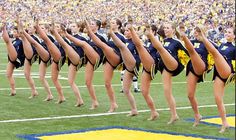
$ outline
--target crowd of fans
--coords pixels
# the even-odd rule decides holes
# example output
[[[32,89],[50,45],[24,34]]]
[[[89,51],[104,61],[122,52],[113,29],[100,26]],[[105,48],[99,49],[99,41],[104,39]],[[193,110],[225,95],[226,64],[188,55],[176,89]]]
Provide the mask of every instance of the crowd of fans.
[[[82,20],[86,18],[90,19],[94,18],[99,19],[104,22],[114,17],[120,18],[123,22],[127,21],[127,17],[130,16],[134,19],[137,26],[141,26],[146,23],[156,24],[159,28],[163,22],[169,21],[173,21],[177,23],[183,22],[187,28],[189,36],[191,36],[191,32],[193,27],[197,24],[204,24],[208,29],[208,37],[212,40],[216,41],[220,41],[223,37],[223,33],[224,29],[228,26],[234,26],[235,20],[235,0],[90,0],[27,0],[1,0],[0,2],[1,16],[5,16],[9,24],[13,24],[17,14],[25,21],[30,22],[36,17],[42,19],[47,22],[50,22],[52,19],[67,24],[72,21],[77,21]]]

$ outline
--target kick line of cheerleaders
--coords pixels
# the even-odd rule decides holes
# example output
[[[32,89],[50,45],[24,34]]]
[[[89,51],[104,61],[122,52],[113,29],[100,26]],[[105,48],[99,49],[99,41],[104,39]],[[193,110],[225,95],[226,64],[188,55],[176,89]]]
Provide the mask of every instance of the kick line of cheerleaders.
[[[84,104],[77,85],[75,84],[76,74],[81,67],[85,65],[85,80],[92,102],[91,109],[96,109],[99,105],[92,82],[94,75],[94,71],[103,63],[104,82],[110,105],[108,112],[114,112],[118,107],[112,85],[112,80],[114,71],[123,64],[125,71],[123,81],[123,91],[127,98],[131,108],[131,112],[127,116],[136,116],[138,113],[134,97],[130,90],[133,77],[138,75],[141,62],[143,66],[141,78],[141,92],[151,112],[149,120],[154,120],[158,118],[159,114],[156,109],[153,99],[150,95],[150,85],[157,72],[161,72],[164,89],[164,94],[170,110],[171,116],[168,124],[172,124],[179,119],[176,109],[175,99],[172,94],[172,77],[176,76],[183,71],[184,65],[182,60],[186,54],[189,59],[186,64],[187,88],[187,94],[193,110],[195,119],[193,126],[197,126],[202,118],[199,111],[195,94],[197,83],[203,82],[205,73],[211,69],[211,63],[209,59],[210,54],[214,60],[214,73],[213,77],[214,83],[213,87],[215,99],[222,122],[222,126],[219,132],[222,133],[229,127],[226,117],[226,112],[223,101],[224,91],[226,84],[235,78],[235,60],[236,56],[235,39],[235,27],[230,27],[226,30],[225,35],[227,43],[223,43],[219,46],[208,40],[204,26],[198,25],[194,28],[194,40],[190,40],[185,33],[185,28],[182,23],[178,27],[171,23],[164,23],[164,33],[162,43],[157,36],[157,27],[154,25],[145,25],[145,35],[147,39],[145,41],[141,40],[133,25],[132,20],[129,20],[124,26],[124,35],[121,33],[122,23],[117,17],[110,20],[110,28],[108,31],[109,41],[102,35],[98,33],[102,23],[98,20],[86,21],[79,23],[74,22],[70,24],[69,29],[62,23],[40,24],[38,19],[34,24],[29,24],[26,30],[18,17],[16,26],[13,31],[14,40],[12,42],[9,37],[5,21],[2,30],[2,37],[6,44],[8,54],[7,77],[9,81],[11,89],[11,96],[16,96],[15,83],[12,72],[23,65],[26,79],[31,89],[31,94],[30,99],[38,95],[34,82],[30,74],[32,64],[39,58],[39,70],[40,80],[47,93],[46,101],[52,100],[53,96],[48,83],[45,77],[47,68],[51,65],[51,78],[58,94],[58,99],[57,103],[63,103],[65,99],[58,75],[67,58],[68,58],[68,82],[75,95],[77,101],[75,106],[79,107]],[[86,30],[88,36],[84,35]],[[176,39],[176,35],[180,40]]]

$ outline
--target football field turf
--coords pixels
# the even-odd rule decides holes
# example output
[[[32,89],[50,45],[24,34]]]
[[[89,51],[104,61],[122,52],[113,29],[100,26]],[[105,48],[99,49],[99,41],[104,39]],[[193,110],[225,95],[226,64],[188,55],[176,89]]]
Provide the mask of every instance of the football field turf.
[[[130,107],[124,94],[118,92],[121,88],[119,71],[115,71],[113,80],[112,82],[119,108],[113,113],[106,113],[109,108],[109,102],[104,85],[102,66],[94,73],[94,84],[96,93],[100,106],[94,110],[90,110],[91,102],[89,94],[85,85],[84,74],[84,68],[80,69],[77,74],[76,82],[84,101],[85,105],[79,108],[74,106],[76,102],[73,92],[69,85],[67,80],[68,68],[67,64],[64,65],[60,73],[60,80],[66,100],[66,102],[59,104],[54,104],[57,100],[57,93],[50,79],[50,66],[48,69],[47,78],[54,96],[54,100],[49,102],[44,102],[46,93],[39,80],[38,69],[38,62],[34,63],[32,69],[32,73],[39,95],[33,99],[27,99],[30,95],[30,89],[24,77],[23,67],[14,72],[16,85],[17,95],[13,97],[9,96],[10,90],[6,75],[7,54],[5,44],[0,40],[0,139],[9,140],[15,139],[39,137],[43,139],[50,135],[73,134],[80,137],[83,140],[91,140],[91,138],[97,140],[103,139],[116,140],[139,140],[132,136],[137,135],[143,140],[149,140],[157,137],[160,138],[159,134],[171,134],[161,139],[182,139],[182,137],[171,137],[174,136],[191,136],[212,139],[235,139],[235,125],[228,130],[223,134],[218,133],[220,126],[215,123],[208,120],[210,118],[214,118],[218,117],[218,113],[213,94],[212,71],[207,75],[206,82],[198,84],[196,95],[200,108],[201,115],[206,118],[206,121],[202,120],[201,124],[197,128],[192,127],[193,112],[188,101],[186,90],[186,82],[185,71],[173,79],[173,94],[176,100],[177,110],[180,120],[173,125],[167,125],[170,115],[166,101],[163,92],[163,87],[160,72],[152,82],[150,91],[160,116],[156,121],[147,121],[150,115],[149,109],[141,93],[134,94],[137,106],[140,112],[138,116],[132,117],[126,117],[130,110]],[[226,87],[224,101],[229,118],[235,124],[235,85],[231,84]],[[115,134],[110,137],[99,138],[98,136],[103,136],[109,134]],[[88,132],[92,134],[88,136],[82,136],[82,132]],[[106,133],[101,133],[94,130],[102,130]],[[132,135],[129,130],[134,131]],[[68,139],[69,137],[61,139]]]

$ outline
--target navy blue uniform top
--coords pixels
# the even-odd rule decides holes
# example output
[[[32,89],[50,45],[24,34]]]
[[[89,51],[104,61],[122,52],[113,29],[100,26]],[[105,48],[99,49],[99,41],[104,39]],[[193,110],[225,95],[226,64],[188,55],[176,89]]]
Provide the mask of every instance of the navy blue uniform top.
[[[193,43],[194,48],[196,51],[200,56],[202,60],[206,63],[207,63],[207,57],[209,53],[208,53],[207,49],[206,49],[204,44],[202,44],[204,43],[195,39],[193,40],[191,40],[192,45]]]
[[[108,45],[112,48],[119,54],[120,54],[120,50],[119,49],[115,44],[112,39],[112,38],[108,41]],[[126,43],[126,40],[124,36],[120,33],[116,32],[115,35],[124,43]]]
[[[88,40],[84,37],[78,34],[75,34],[74,37],[82,41],[84,41],[88,43]]]
[[[21,61],[23,61],[25,58],[24,50],[23,49],[23,45],[22,41],[18,38],[16,38],[16,39],[12,41],[12,43],[17,53],[17,58]]]
[[[58,48],[60,51],[62,56],[66,56],[66,54],[64,48],[63,49],[62,45],[59,44]],[[71,46],[71,44],[69,40],[67,38],[63,37],[62,37],[65,42],[69,45]]]
[[[232,71],[235,72],[234,68],[233,70],[232,60],[235,60],[236,58],[236,50],[235,45],[231,42],[226,42],[228,43],[223,43],[219,46],[218,50],[225,59],[230,66]]]
[[[100,57],[103,56],[104,56],[102,49],[96,46],[96,44],[90,39],[89,43],[96,51],[99,55]],[[100,35],[97,33],[94,34],[103,42],[107,44],[107,42],[104,37]]]
[[[58,44],[60,43],[55,40],[54,39],[52,36],[51,35],[51,39],[49,40],[53,39],[52,42],[53,40],[55,41],[53,42],[59,50],[61,54],[62,57],[65,57],[66,56],[65,52],[63,48],[60,44]],[[66,43],[70,45],[69,41],[65,38],[63,36],[63,39]]]
[[[56,42],[55,38],[51,35],[49,34],[47,35],[48,37],[51,41],[51,42],[55,43],[53,42]]]
[[[79,46],[75,45],[77,44],[71,43],[72,48],[77,52],[80,57],[84,57],[84,53],[83,49]],[[74,37],[82,41],[88,42],[86,38],[83,37],[78,34],[75,34]]]
[[[47,35],[47,36],[50,40],[51,42],[55,44],[55,39],[51,36],[53,35]],[[42,41],[41,43],[44,48],[48,51],[48,48],[45,42],[46,41]]]
[[[178,56],[178,50],[182,50],[187,54],[188,54],[187,51],[179,40],[171,38],[168,38],[164,39],[164,46],[167,51],[179,62],[180,62]]]
[[[69,45],[71,45],[70,41],[65,37],[62,37],[65,42]]]
[[[41,43],[39,39],[36,35],[31,35],[32,38],[40,44]]]
[[[158,52],[154,47],[152,43],[151,44],[150,40],[146,40],[148,41],[145,41],[145,47],[148,52],[154,59],[156,62],[156,59],[160,58],[160,56]]]
[[[39,38],[34,35],[30,35],[32,38],[40,44],[42,43],[40,41]],[[32,46],[32,47],[34,54],[37,54],[36,50],[34,46]]]
[[[126,42],[126,44],[129,50],[132,54],[136,61],[136,63],[141,63],[141,61],[138,53],[136,49],[135,45],[132,40],[133,39],[127,39]]]

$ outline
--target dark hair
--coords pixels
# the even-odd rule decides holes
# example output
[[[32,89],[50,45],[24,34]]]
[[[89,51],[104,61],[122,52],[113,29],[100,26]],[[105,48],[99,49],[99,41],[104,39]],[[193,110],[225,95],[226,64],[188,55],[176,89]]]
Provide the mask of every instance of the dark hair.
[[[70,28],[67,28],[66,31],[68,34],[72,35],[72,32]]]
[[[120,30],[120,33],[123,34],[124,34],[125,30],[123,26]]]
[[[62,23],[60,25],[61,30],[66,31],[66,25]]]
[[[123,27],[127,27],[126,26],[128,23],[129,22],[125,22]]]
[[[121,26],[120,32],[123,34],[124,34],[126,25],[129,23],[126,22],[122,25],[124,26]]]
[[[101,21],[99,20],[95,20],[96,25],[98,26],[98,31],[101,27]]]
[[[151,27],[152,32],[153,30],[154,35],[157,35],[157,29],[156,25],[152,24]]]
[[[107,20],[102,20],[101,25],[102,28],[106,28],[107,24]]]
[[[79,28],[79,32],[83,33],[85,27],[85,23],[81,21],[80,22],[76,22],[77,27]]]
[[[119,31],[122,27],[122,23],[120,19],[116,18],[115,17],[116,23],[118,26]]]
[[[165,26],[161,25],[157,32],[157,34],[158,34],[163,38],[165,38],[166,37],[164,31],[164,27]]]

